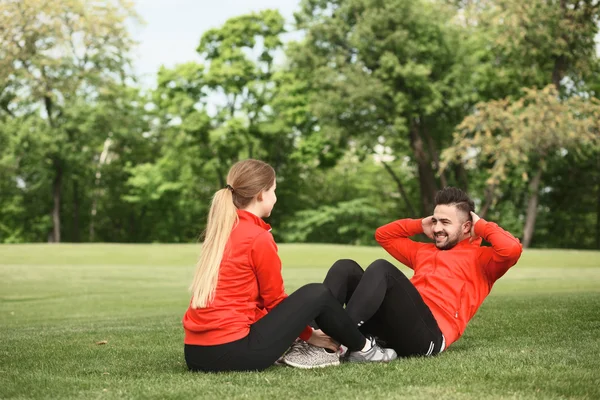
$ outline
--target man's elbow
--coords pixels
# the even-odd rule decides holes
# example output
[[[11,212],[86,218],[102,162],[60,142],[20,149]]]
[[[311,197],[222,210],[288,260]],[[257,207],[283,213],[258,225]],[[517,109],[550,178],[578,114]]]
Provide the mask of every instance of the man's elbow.
[[[512,244],[512,245],[505,250],[506,252],[505,258],[511,260],[513,263],[513,265],[517,262],[522,254],[523,248],[522,244],[517,240]]]
[[[375,240],[380,244],[381,244],[386,241],[385,237],[385,233],[383,229],[383,227],[380,227],[376,229],[375,234]]]

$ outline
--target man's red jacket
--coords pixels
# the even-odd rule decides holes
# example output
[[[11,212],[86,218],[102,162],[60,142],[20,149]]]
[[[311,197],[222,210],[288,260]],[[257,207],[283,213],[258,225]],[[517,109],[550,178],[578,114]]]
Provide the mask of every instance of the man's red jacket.
[[[388,253],[414,271],[411,281],[431,311],[446,341],[446,347],[456,341],[463,333],[467,325],[491,290],[495,281],[505,274],[508,269],[517,263],[523,248],[517,239],[494,223],[480,219],[475,226],[475,234],[482,237],[471,242],[468,237],[449,250],[440,250],[432,243],[421,243],[410,240],[409,237],[423,232],[422,219],[402,219],[378,228],[375,235],[377,241]],[[489,242],[493,247],[481,246],[482,238]]]

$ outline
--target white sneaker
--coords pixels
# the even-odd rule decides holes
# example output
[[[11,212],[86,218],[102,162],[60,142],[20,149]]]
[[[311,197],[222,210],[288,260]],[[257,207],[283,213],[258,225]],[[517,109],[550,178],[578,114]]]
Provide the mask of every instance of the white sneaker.
[[[337,352],[331,353],[320,347],[314,346],[304,341],[300,340],[295,342],[287,353],[283,357],[283,362],[288,365],[293,367],[306,369],[319,368],[330,366],[335,366],[340,364],[339,355]]]
[[[345,361],[352,362],[388,362],[397,359],[397,353],[393,349],[389,348],[382,348],[376,343],[375,338],[366,338],[370,341],[371,347],[369,350],[363,351],[349,351],[345,358]]]

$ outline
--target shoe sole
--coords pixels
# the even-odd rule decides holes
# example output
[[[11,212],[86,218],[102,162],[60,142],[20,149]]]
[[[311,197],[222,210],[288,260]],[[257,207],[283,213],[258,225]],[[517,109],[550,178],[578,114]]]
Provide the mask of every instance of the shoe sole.
[[[350,359],[346,358],[342,361],[344,362],[349,363],[388,363],[393,361],[397,359],[397,357],[392,359],[386,360],[364,360]]]
[[[292,367],[303,369],[308,369],[323,368],[331,366],[338,366],[340,365],[340,361],[333,361],[329,363],[322,364],[316,365],[308,365],[298,364],[284,359],[283,362],[288,365]]]

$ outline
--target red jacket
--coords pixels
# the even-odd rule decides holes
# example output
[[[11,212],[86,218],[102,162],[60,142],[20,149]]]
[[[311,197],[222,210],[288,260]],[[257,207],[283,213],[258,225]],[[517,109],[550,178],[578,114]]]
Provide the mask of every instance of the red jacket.
[[[277,247],[270,232],[271,227],[260,218],[249,212],[242,210],[238,210],[239,221],[235,226],[228,240],[220,267],[214,299],[206,308],[192,309],[191,304],[183,318],[186,344],[199,345],[215,345],[232,342],[248,335],[250,326],[265,315],[286,297],[281,272],[281,262],[277,252]],[[308,327],[299,336],[306,341],[313,331]]]
[[[440,250],[432,243],[420,243],[412,241],[409,237],[423,232],[421,219],[402,219],[378,228],[375,235],[378,242],[388,253],[414,271],[411,281],[433,314],[445,338],[447,347],[458,339],[490,291],[495,281],[504,275],[506,271],[516,263],[522,253],[522,247],[518,239],[494,223],[480,219],[475,226],[475,233],[491,243],[492,247],[481,247],[481,238],[469,243],[469,238],[465,239],[449,250]]]

